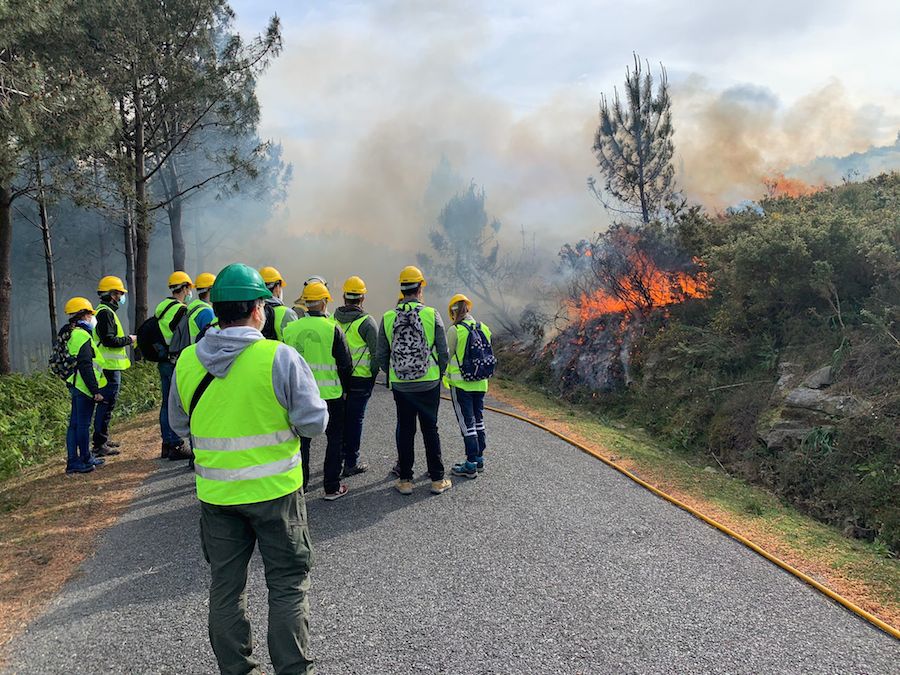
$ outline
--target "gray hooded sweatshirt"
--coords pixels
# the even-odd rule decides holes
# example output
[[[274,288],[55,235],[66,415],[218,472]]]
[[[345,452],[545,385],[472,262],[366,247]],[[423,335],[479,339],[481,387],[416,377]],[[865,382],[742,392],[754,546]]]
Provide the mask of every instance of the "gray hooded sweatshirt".
[[[273,364],[272,383],[276,399],[288,412],[295,435],[311,438],[323,433],[328,421],[327,405],[319,394],[319,390],[309,366],[293,348],[279,343]],[[237,357],[246,347],[263,338],[261,332],[251,327],[241,326],[222,329],[211,328],[196,346],[196,354],[203,367],[217,378],[225,378]],[[173,376],[168,405],[169,423],[179,436],[186,437],[190,434],[190,425],[185,403],[181,401],[176,384],[177,371]]]

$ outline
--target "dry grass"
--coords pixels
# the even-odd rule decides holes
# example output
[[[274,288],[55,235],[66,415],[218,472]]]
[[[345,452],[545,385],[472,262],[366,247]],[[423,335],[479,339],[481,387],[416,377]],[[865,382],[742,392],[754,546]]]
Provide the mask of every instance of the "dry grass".
[[[618,429],[606,427],[584,410],[547,397],[510,382],[501,381],[491,390],[494,397],[517,408],[533,419],[576,440],[698,511],[730,528],[892,626],[900,626],[900,562],[881,555],[869,544],[841,536],[837,531],[784,505],[765,491],[717,472],[711,473],[690,465],[653,445],[650,439]]]
[[[115,437],[122,445],[120,455],[108,459],[107,464],[87,475],[65,476],[65,450],[61,449],[59,458],[25,472],[0,484],[0,628],[0,651],[34,618],[77,571],[82,561],[93,552],[98,535],[114,523],[130,502],[135,490],[155,467],[159,449],[159,437],[154,413],[147,413],[115,428]]]

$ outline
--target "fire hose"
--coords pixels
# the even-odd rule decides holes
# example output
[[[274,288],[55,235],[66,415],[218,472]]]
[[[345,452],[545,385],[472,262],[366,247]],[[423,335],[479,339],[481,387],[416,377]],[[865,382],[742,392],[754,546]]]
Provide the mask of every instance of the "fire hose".
[[[486,410],[522,421],[547,432],[602,462],[645,489],[720,531],[782,569],[786,571],[872,625],[900,641],[900,630],[883,621],[854,603],[733,530],[638,477],[634,474],[596,451],[573,439],[537,421],[511,411],[485,405]],[[451,400],[446,396],[441,396],[446,400]]]

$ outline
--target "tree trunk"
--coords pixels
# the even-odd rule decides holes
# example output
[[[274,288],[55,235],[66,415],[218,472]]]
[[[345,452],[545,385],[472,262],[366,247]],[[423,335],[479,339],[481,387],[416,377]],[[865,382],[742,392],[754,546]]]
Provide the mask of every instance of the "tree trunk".
[[[13,197],[11,189],[7,186],[0,185],[0,375],[11,373],[10,352],[11,292],[12,291],[11,272],[12,226],[11,210]]]
[[[147,201],[146,182],[144,123],[141,92],[139,82],[134,83],[134,122],[135,126],[134,143],[135,218],[135,284],[134,288],[135,306],[135,324],[134,329],[142,323],[148,314],[148,273],[150,238],[152,225],[150,221]]]
[[[37,201],[39,213],[46,271],[46,276],[48,299],[48,309],[51,331],[51,342],[55,340],[58,332],[56,286],[50,225],[45,196],[41,163],[40,157],[36,157]]]
[[[180,197],[176,197],[167,208],[167,212],[171,229],[172,248],[173,260],[173,270],[185,270],[186,266],[186,252],[182,226],[182,201]]]
[[[123,200],[123,235],[124,253],[126,260],[126,280],[127,288],[133,292],[135,288],[135,246],[134,221],[130,201],[126,196]],[[136,328],[135,313],[135,303],[129,305],[130,326],[132,331]]]

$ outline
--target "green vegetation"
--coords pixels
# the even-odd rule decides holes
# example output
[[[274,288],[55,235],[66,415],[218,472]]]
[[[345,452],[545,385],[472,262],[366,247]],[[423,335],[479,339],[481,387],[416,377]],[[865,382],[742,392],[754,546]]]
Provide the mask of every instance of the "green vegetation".
[[[900,610],[900,566],[881,542],[872,543],[846,538],[838,529],[821,523],[781,500],[771,492],[740,478],[727,475],[713,462],[714,472],[701,454],[679,452],[660,442],[651,433],[604,417],[596,400],[570,403],[511,380],[499,379],[494,382],[502,395],[565,425],[577,434],[602,447],[613,460],[631,466],[634,473],[663,489],[699,499],[717,509],[760,545],[799,561],[813,563],[805,570],[829,573],[832,585],[851,597],[862,583],[867,590],[867,599],[882,605],[884,617],[896,616]]]
[[[69,416],[70,400],[68,391],[63,381],[45,371],[27,376],[13,374],[0,377],[0,479],[6,478],[25,467],[33,465],[55,453],[65,457],[65,439]],[[161,396],[157,371],[154,365],[146,362],[137,365],[123,374],[122,386],[113,419],[122,419],[159,406]]]

